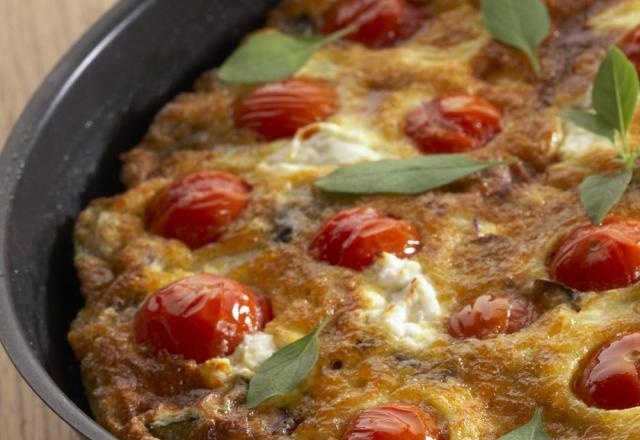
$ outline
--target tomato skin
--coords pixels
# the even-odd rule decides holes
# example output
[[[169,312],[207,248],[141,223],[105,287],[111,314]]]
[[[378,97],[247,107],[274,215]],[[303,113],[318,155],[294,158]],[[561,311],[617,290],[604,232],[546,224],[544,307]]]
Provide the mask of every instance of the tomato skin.
[[[622,41],[620,45],[622,50],[627,57],[634,65],[640,73],[640,26],[633,30],[628,33]]]
[[[327,221],[313,239],[310,245],[310,253],[316,260],[328,262],[330,264],[360,270],[372,265],[377,257],[384,252],[392,253],[399,257],[407,257],[416,253],[420,247],[420,237],[415,227],[409,222],[389,217],[371,208],[358,207],[340,212]]]
[[[464,152],[482,147],[501,131],[501,112],[491,103],[480,97],[464,95],[438,97],[407,114],[405,125],[405,133],[414,143],[419,150],[426,154],[451,153]]]
[[[574,383],[574,393],[590,406],[608,410],[620,410],[640,406],[640,332],[635,332],[616,337],[611,341],[603,345],[590,356],[582,373]]]
[[[404,403],[396,403],[392,404],[386,404],[364,410],[354,418],[343,435],[341,440],[440,440],[442,435],[436,419],[431,415],[415,405]]]
[[[409,38],[419,30],[427,16],[425,9],[405,0],[342,0],[337,3],[325,14],[322,32],[326,34],[332,33],[350,26],[354,25],[358,28],[345,38],[356,41],[371,48],[378,48],[390,46],[402,40]]]
[[[134,323],[135,340],[139,343],[148,343],[157,350],[165,350],[200,363],[214,357],[231,355],[246,334],[262,330],[271,317],[271,310],[266,300],[240,283],[230,279],[207,274],[198,274],[180,280],[157,291],[148,297],[136,313]]]
[[[153,201],[149,207],[147,214],[147,224],[150,231],[158,235],[171,239],[178,239],[194,249],[216,241],[222,233],[225,226],[237,218],[249,203],[251,188],[246,182],[234,175],[218,171],[200,171],[188,175],[174,182],[161,192]]]
[[[283,81],[267,83],[257,87],[236,102],[234,112],[235,127],[253,130],[269,141],[293,136],[297,130],[312,123],[324,120],[336,112],[338,108],[338,97],[335,91],[324,82],[310,79],[295,78]]]
[[[524,328],[534,322],[540,315],[540,309],[525,296],[513,296],[484,294],[480,296],[451,315],[448,324],[448,330],[451,336],[458,338],[469,338],[488,339],[503,334],[512,334]]]
[[[640,222],[629,220],[612,218],[605,221],[602,225],[596,226],[590,225],[579,227],[564,238],[550,259],[549,268],[551,278],[556,281],[566,286],[579,291],[602,291],[626,287],[636,283],[640,278]]]

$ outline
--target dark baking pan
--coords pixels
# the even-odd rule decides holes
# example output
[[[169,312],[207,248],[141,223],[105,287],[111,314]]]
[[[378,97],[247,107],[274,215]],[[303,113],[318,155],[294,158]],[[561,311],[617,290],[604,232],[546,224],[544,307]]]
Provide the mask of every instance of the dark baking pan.
[[[139,141],[155,112],[176,93],[188,89],[198,73],[219,63],[248,31],[260,25],[277,0],[124,0],[96,24],[59,63],[37,91],[14,128],[0,158],[0,338],[16,367],[34,390],[56,413],[82,434],[92,439],[113,439],[110,435],[92,420],[83,391],[78,366],[65,339],[69,325],[82,303],[72,261],[72,228],[78,213],[92,198],[111,195],[119,191],[119,154]]]

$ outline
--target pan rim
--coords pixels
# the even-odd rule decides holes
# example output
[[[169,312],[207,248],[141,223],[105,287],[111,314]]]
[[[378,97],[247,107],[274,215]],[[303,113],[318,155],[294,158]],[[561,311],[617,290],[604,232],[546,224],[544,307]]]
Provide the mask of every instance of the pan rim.
[[[70,426],[83,436],[96,440],[114,440],[113,436],[75,404],[56,384],[33,353],[18,320],[11,294],[9,264],[8,231],[12,208],[12,201],[20,178],[21,166],[15,166],[27,160],[36,144],[36,137],[32,133],[38,133],[40,128],[55,111],[67,91],[91,63],[123,29],[154,4],[158,0],[121,0],[84,33],[48,74],[31,98],[14,125],[0,154],[0,341],[13,365],[28,385],[49,408]]]

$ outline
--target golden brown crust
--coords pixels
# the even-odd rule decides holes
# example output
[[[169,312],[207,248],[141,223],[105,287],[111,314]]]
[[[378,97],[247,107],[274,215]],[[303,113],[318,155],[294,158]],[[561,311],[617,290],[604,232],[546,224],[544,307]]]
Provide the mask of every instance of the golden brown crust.
[[[193,92],[180,95],[159,113],[141,144],[123,156],[125,194],[95,201],[81,214],[76,227],[76,264],[87,303],[72,325],[68,338],[81,364],[86,390],[98,420],[123,439],[179,438],[208,439],[337,439],[357,410],[387,401],[417,401],[437,414],[451,440],[493,439],[526,422],[537,405],[545,408],[545,425],[555,439],[633,439],[640,428],[640,409],[607,412],[587,407],[572,395],[569,385],[579,360],[593,347],[621,331],[640,328],[638,288],[576,296],[546,281],[546,257],[562,235],[587,220],[579,203],[577,184],[588,173],[607,170],[612,151],[598,148],[577,156],[561,147],[567,126],[556,116],[559,109],[579,101],[587,91],[603,52],[623,31],[596,31],[588,24],[596,15],[621,2],[548,0],[557,30],[541,50],[543,73],[538,81],[521,55],[489,39],[473,2],[432,2],[433,17],[413,39],[393,49],[373,51],[348,42],[336,42],[315,55],[301,75],[323,78],[339,92],[342,108],[331,121],[371,128],[381,150],[398,158],[417,154],[403,132],[403,114],[423,101],[439,94],[466,93],[481,95],[499,107],[504,115],[503,132],[486,147],[471,154],[483,158],[519,157],[520,165],[487,171],[446,188],[415,197],[330,197],[317,192],[311,183],[333,167],[312,167],[293,174],[280,173],[270,159],[284,143],[261,143],[250,133],[233,129],[230,107],[247,88],[226,86],[216,79],[215,70],[202,76]],[[448,309],[488,291],[510,291],[530,296],[546,310],[541,320],[517,334],[481,341],[451,339],[438,321],[435,341],[417,351],[389,342],[381,331],[356,324],[363,300],[359,292],[370,275],[314,262],[307,254],[307,245],[315,230],[333,213],[355,204],[371,206],[416,224],[425,243],[417,257]],[[242,282],[269,298],[276,318],[266,327],[280,346],[308,332],[325,317],[334,318],[322,337],[319,367],[293,393],[252,411],[243,406],[247,382],[239,377],[219,384],[211,382],[211,367],[164,353],[154,355],[132,340],[132,317],[144,296],[180,278],[201,271],[220,273]],[[182,243],[157,237],[145,230],[145,209],[156,194],[175,178],[199,169],[219,169],[239,174],[253,186],[252,203],[217,243],[192,252]],[[287,30],[318,26],[331,0],[289,0],[273,13],[270,24]],[[640,189],[635,182],[613,213],[636,217],[640,211]]]

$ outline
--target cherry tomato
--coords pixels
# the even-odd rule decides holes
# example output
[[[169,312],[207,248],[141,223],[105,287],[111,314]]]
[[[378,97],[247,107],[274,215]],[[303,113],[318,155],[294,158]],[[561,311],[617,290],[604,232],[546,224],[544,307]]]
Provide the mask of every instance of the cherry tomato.
[[[350,424],[344,434],[341,440],[438,440],[442,438],[442,434],[435,418],[414,404],[396,403],[382,405],[362,411]]]
[[[147,218],[148,228],[154,233],[167,238],[180,240],[192,248],[197,248],[217,240],[222,233],[225,226],[237,218],[248,204],[250,196],[251,188],[248,184],[238,177],[227,173],[216,171],[201,171],[186,176],[176,181],[159,194],[149,207]]]
[[[578,291],[601,291],[625,287],[636,283],[640,277],[640,222],[615,218],[607,220],[600,226],[589,225],[578,228],[563,239],[557,249],[550,258],[550,274],[552,279]]]
[[[247,334],[261,330],[271,317],[270,307],[264,298],[234,280],[207,274],[199,274],[182,279],[159,290],[149,296],[136,313],[134,323],[135,338],[140,343],[146,343],[158,350],[165,350],[200,363],[214,357],[231,355]]]
[[[324,120],[336,112],[338,108],[338,97],[335,91],[323,82],[315,80],[297,78],[279,82],[267,83],[256,88],[236,102],[234,116],[236,128],[244,128],[252,130],[260,134],[267,140],[271,140],[293,136],[297,130],[311,123]]]
[[[416,228],[409,222],[389,217],[371,208],[358,207],[340,212],[333,217],[321,228],[312,241],[310,247],[310,253],[317,260],[325,261],[330,264],[359,270],[370,266],[381,253],[386,252],[394,254],[399,257],[407,257],[416,253],[420,247],[420,239]]]
[[[449,333],[453,336],[459,338],[471,338],[486,339],[502,334],[510,334],[518,331],[534,322],[540,315],[540,309],[527,298],[522,296],[490,295],[485,293],[450,316],[448,324]]]
[[[632,31],[627,34],[621,43],[621,48],[629,60],[635,65],[636,69],[640,72],[640,27],[637,27]]]
[[[406,118],[405,132],[419,149],[425,154],[448,153],[462,152],[482,147],[501,131],[501,113],[494,105],[482,98],[474,96],[459,95],[438,98],[425,104],[409,113]]]
[[[574,383],[574,392],[588,405],[607,410],[624,409],[640,406],[640,332],[636,332],[617,337],[612,341],[605,344],[590,356],[582,373]]]
[[[427,16],[425,9],[405,0],[342,0],[335,4],[325,15],[322,32],[326,34],[351,26],[357,27],[347,38],[361,43],[372,48],[386,47],[410,37],[418,31]]]

